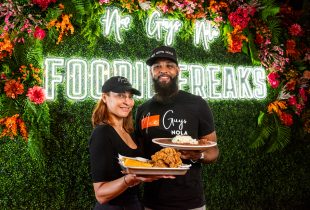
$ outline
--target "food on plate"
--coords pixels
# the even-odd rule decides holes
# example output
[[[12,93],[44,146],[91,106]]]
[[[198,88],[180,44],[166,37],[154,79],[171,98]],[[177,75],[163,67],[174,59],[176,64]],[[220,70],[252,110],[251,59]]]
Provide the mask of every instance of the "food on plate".
[[[151,163],[142,161],[136,160],[129,158],[124,158],[123,162],[124,166],[129,167],[127,166],[132,167],[152,167],[153,165]]]
[[[195,139],[194,139],[190,136],[184,136],[178,135],[173,138],[172,139],[172,143],[181,144],[196,144],[196,146],[199,142]]]
[[[151,156],[153,165],[153,167],[158,167],[167,168],[165,167],[173,168],[177,168],[182,165],[181,154],[181,153],[172,148],[164,148],[162,149]]]

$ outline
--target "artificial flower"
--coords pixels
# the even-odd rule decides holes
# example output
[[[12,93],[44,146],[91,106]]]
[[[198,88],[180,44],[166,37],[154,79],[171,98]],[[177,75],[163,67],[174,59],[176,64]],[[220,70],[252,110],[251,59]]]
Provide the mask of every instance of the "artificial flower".
[[[45,100],[45,94],[43,88],[39,86],[35,86],[33,87],[28,89],[27,96],[28,97],[30,101],[34,102],[36,104],[42,104]]]
[[[297,104],[297,99],[295,95],[293,96],[291,96],[288,100],[288,104],[292,106],[293,106]]]
[[[59,31],[59,35],[56,44],[59,44],[62,40],[63,35],[68,35],[68,34],[70,31],[72,35],[74,32],[74,28],[70,21],[70,19],[72,16],[73,15],[62,14],[61,18],[62,20],[60,21],[56,20],[52,20],[48,23],[47,27],[48,29],[54,26],[55,26],[57,31]]]
[[[287,126],[291,126],[293,123],[293,119],[292,115],[285,112],[282,112],[279,117],[280,117],[281,122],[285,125]]]
[[[143,2],[139,1],[139,5],[141,8],[141,9],[145,11],[150,9],[151,7],[151,3],[152,2],[148,1]]]
[[[272,88],[277,88],[279,86],[280,82],[279,80],[278,80],[280,76],[279,75],[277,72],[272,72],[268,74],[267,79]]]
[[[303,33],[301,26],[298,24],[294,24],[290,26],[289,29],[289,33],[293,36],[301,36]]]
[[[257,33],[255,38],[254,42],[259,45],[264,43],[264,37],[259,33]]]
[[[55,0],[32,0],[32,3],[35,4],[36,4],[41,7],[42,10],[48,9],[47,8],[50,3],[54,3],[57,1]]]
[[[101,5],[110,3],[110,0],[99,0],[99,4]]]
[[[24,88],[23,84],[20,83],[20,81],[17,81],[13,79],[14,80],[10,80],[5,83],[4,90],[7,96],[8,97],[14,99],[16,99],[18,95],[20,95],[24,93]]]
[[[287,56],[289,56],[295,58],[295,59],[298,58],[299,54],[300,54],[296,48],[296,44],[295,40],[289,39],[291,40],[287,40],[286,43],[286,52]]]
[[[291,91],[295,90],[296,84],[296,80],[294,79],[290,79],[289,82],[286,83],[285,88],[286,90]]]
[[[11,56],[13,51],[14,47],[9,37],[9,34],[6,32],[2,32],[4,33],[0,34],[0,61],[4,58],[8,56]]]
[[[43,40],[45,38],[46,34],[44,30],[37,26],[35,29],[34,36],[36,38],[40,40]]]
[[[281,100],[282,101],[277,100],[269,104],[267,109],[269,114],[274,113],[278,114],[279,115],[280,115],[283,109],[284,111],[287,107],[286,102]]]
[[[248,9],[239,7],[236,11],[229,14],[228,17],[229,20],[231,24],[234,28],[237,27],[239,27],[240,30],[242,30],[247,27],[248,24],[250,20],[250,14]]]
[[[18,127],[20,128],[20,132],[22,137],[25,139],[29,138],[28,137],[28,134],[26,128],[26,126],[24,122],[19,116],[19,114],[15,114],[15,115],[11,117],[7,117],[0,119],[0,125],[4,126],[0,135],[0,138],[7,136],[11,138],[12,139],[16,136],[18,135]]]
[[[236,27],[233,31],[233,32],[227,34],[228,40],[228,52],[234,53],[241,52],[242,47],[243,43],[243,40],[248,41],[248,39],[242,33],[239,29],[239,27]]]

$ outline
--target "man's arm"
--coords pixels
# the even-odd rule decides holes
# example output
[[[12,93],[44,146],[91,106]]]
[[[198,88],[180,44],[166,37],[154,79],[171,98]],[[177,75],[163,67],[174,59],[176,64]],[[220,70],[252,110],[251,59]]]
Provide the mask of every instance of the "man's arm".
[[[207,149],[203,151],[187,150],[180,151],[182,155],[181,158],[184,159],[189,159],[193,161],[194,162],[199,161],[203,163],[212,163],[216,161],[219,155],[219,150],[217,144],[216,146],[207,148]],[[200,137],[199,140],[200,142],[211,141],[217,142],[217,138],[216,133],[214,130],[213,132],[207,135]]]

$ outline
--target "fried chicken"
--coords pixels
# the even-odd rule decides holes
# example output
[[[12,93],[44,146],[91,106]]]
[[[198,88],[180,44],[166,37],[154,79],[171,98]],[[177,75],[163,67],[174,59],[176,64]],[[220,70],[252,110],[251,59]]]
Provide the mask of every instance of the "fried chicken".
[[[176,168],[182,165],[182,161],[180,157],[181,157],[181,153],[172,148],[164,148],[162,149],[151,156],[153,163],[153,167],[165,167]]]

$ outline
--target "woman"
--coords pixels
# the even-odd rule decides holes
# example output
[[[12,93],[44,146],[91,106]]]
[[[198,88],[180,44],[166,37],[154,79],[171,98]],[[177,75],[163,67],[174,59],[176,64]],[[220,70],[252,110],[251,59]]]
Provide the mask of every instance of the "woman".
[[[143,181],[152,181],[158,179],[155,177],[139,177],[133,174],[122,175],[120,167],[118,163],[118,154],[131,157],[142,156],[137,144],[133,139],[131,135],[133,132],[132,109],[134,105],[133,94],[140,95],[139,91],[133,88],[126,78],[118,76],[114,76],[107,80],[102,87],[102,96],[93,112],[92,119],[92,123],[94,128],[90,140],[90,146],[91,172],[93,181],[93,185],[97,201],[95,208],[97,210],[116,210],[120,209],[133,210],[138,210],[142,209],[138,199],[138,184]]]

